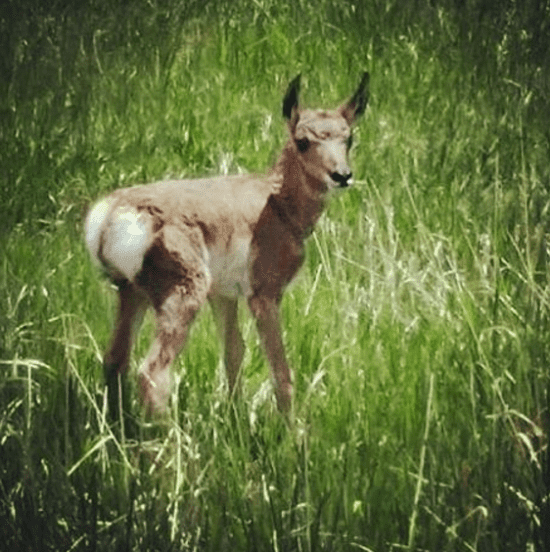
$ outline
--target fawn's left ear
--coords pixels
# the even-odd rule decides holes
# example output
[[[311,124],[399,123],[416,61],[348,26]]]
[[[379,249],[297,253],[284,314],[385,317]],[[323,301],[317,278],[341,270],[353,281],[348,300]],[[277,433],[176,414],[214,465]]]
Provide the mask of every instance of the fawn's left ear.
[[[369,83],[370,77],[368,72],[364,72],[358,88],[350,100],[339,108],[339,111],[346,120],[350,126],[354,123],[361,114],[365,111],[369,98]]]
[[[298,74],[290,83],[283,101],[283,110],[282,108],[283,115],[288,121],[289,127],[293,130],[298,120],[298,110],[300,87],[301,74]]]

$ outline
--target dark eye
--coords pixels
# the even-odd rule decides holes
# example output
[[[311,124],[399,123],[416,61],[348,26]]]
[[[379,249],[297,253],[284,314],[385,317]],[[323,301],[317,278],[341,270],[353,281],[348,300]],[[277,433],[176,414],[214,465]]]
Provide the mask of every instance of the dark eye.
[[[351,148],[353,144],[353,137],[351,134],[347,139],[346,143],[347,145],[348,150],[351,149]]]
[[[304,152],[308,149],[310,143],[308,139],[309,138],[303,138],[301,139],[297,139],[296,141],[296,145],[299,151],[303,153]]]

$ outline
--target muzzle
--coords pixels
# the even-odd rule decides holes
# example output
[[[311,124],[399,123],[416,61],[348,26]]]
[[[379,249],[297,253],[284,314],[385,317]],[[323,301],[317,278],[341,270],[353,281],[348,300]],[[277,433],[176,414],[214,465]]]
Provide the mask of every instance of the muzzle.
[[[351,184],[352,178],[352,173],[350,172],[346,174],[342,174],[338,172],[333,172],[331,175],[332,180],[336,182],[341,188],[347,187]]]

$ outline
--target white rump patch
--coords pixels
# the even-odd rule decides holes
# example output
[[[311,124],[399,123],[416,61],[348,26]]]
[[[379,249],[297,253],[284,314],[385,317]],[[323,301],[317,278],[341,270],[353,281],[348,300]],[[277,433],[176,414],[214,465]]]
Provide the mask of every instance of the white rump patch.
[[[144,256],[151,244],[153,236],[151,218],[147,213],[141,212],[129,205],[124,205],[113,208],[113,199],[106,198],[96,203],[89,212],[85,224],[85,236],[88,247],[95,262],[104,265],[108,272],[115,277],[123,277],[132,281],[141,269]]]
[[[100,263],[99,257],[98,257],[100,244],[101,234],[103,230],[106,218],[110,210],[112,200],[106,199],[102,199],[93,206],[88,213],[85,223],[85,237],[87,245],[94,261],[98,264]]]
[[[152,222],[148,214],[141,212],[130,206],[119,206],[114,210],[109,218],[108,225],[105,229],[103,237],[102,257],[108,264],[110,268],[114,269],[129,280],[132,281],[141,269],[144,256],[151,244],[152,238]]]

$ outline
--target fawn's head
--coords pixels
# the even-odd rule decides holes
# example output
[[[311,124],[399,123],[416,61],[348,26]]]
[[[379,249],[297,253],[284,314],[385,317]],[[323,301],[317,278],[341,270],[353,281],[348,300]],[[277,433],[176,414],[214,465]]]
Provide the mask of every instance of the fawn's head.
[[[299,105],[300,74],[291,82],[283,102],[283,114],[288,122],[291,138],[294,145],[294,152],[304,172],[318,182],[323,190],[348,186],[351,182],[352,173],[349,166],[348,155],[351,144],[351,126],[365,110],[368,100],[369,73],[365,72],[362,77],[359,87],[350,100],[335,110],[326,111],[322,110],[300,109]]]

